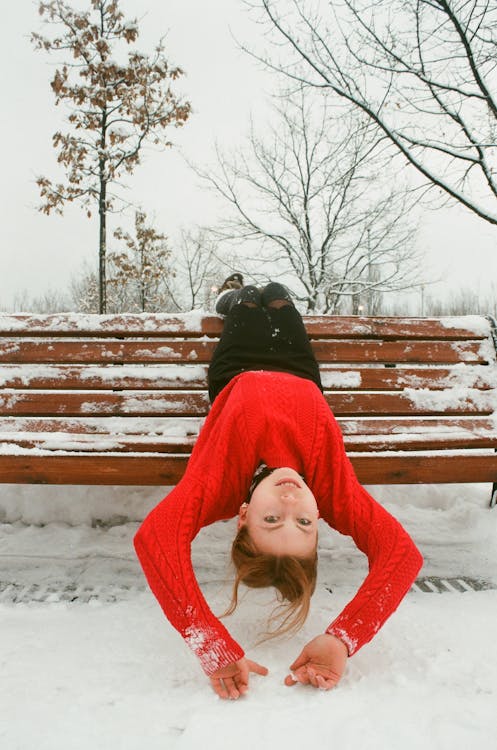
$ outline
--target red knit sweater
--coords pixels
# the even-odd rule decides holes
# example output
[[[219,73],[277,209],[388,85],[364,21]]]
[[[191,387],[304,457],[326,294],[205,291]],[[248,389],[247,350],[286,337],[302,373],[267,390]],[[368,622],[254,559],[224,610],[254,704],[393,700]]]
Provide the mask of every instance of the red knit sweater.
[[[191,562],[191,542],[201,528],[219,520],[236,516],[246,496],[254,472],[261,461],[273,467],[290,467],[302,474],[315,496],[322,519],[339,532],[350,536],[369,559],[369,573],[354,597],[326,630],[346,643],[350,656],[370,640],[396,608],[410,587],[423,562],[420,553],[401,525],[374,500],[358,482],[344,450],[340,430],[322,394],[313,382],[285,373],[253,370],[237,376],[219,394],[203,426],[184,475],[180,482],[146,518],[135,536],[135,548],[149,583],[166,616],[198,657],[207,676],[243,656],[244,652],[211,611],[198,586]]]

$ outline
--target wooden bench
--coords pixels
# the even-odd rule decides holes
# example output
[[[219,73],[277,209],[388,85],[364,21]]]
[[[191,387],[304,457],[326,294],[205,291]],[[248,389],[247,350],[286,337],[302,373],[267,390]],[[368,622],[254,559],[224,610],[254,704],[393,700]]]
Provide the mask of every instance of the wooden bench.
[[[177,316],[152,314],[109,316],[0,314],[0,481],[7,483],[174,485],[180,478],[209,405],[206,390],[206,369],[222,327],[221,318],[194,312]],[[497,379],[495,322],[477,315],[458,318],[377,318],[329,316],[308,316],[304,318],[321,369],[326,398],[341,425],[346,447],[362,484],[494,482],[492,504],[497,496]]]

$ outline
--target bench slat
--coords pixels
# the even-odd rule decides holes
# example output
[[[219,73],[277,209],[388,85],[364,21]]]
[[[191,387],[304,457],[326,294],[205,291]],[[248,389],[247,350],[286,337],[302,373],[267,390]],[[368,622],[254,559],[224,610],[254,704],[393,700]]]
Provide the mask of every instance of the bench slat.
[[[15,447],[48,451],[61,451],[84,455],[94,453],[120,452],[137,453],[143,452],[168,454],[175,453],[189,454],[192,449],[197,437],[157,436],[102,434],[96,440],[95,435],[68,433],[25,433],[17,435],[0,433],[0,445],[3,452],[10,451],[15,454]],[[373,434],[345,435],[344,442],[347,451],[362,452],[393,450],[431,450],[446,451],[450,450],[491,448],[495,445],[496,435],[492,430],[474,432],[454,429],[453,431],[444,430],[438,433],[434,430],[428,433],[401,433],[386,435]]]
[[[26,483],[103,485],[171,486],[176,484],[183,475],[187,462],[187,457],[179,455],[173,456],[136,456],[126,454],[120,455],[87,456],[84,461],[72,456],[34,456],[28,455],[0,456],[0,475],[4,483]],[[493,482],[497,474],[497,454],[474,456],[455,455],[445,456],[419,454],[407,455],[381,455],[381,459],[375,454],[364,456],[352,455],[351,460],[360,482],[364,484],[411,484],[441,482],[445,483],[462,482]]]
[[[77,417],[73,418],[61,417],[0,417],[0,433],[40,432],[44,434],[52,432],[58,432],[94,435],[102,435],[113,434],[118,436],[127,435],[155,434],[160,435],[197,435],[204,418],[181,417],[181,422],[175,417],[128,417]]]
[[[13,433],[40,433],[44,436],[53,433],[62,433],[84,435],[109,435],[117,437],[140,435],[164,437],[197,435],[204,419],[182,417],[180,421],[174,417],[128,417],[101,418],[83,417],[71,418],[61,417],[47,418],[25,417],[0,417],[0,433],[7,441]],[[448,435],[453,431],[472,433],[497,433],[497,427],[493,418],[475,416],[467,417],[445,417],[433,418],[384,418],[338,417],[337,421],[345,438],[364,435],[371,437],[396,434],[409,435],[444,433]]]
[[[93,391],[87,393],[51,391],[18,391],[0,395],[0,416],[12,415],[23,416],[79,415],[122,416],[130,415],[139,416],[169,415],[174,416],[204,416],[207,412],[209,404],[206,392],[186,391],[113,392]],[[324,394],[326,399],[335,415],[345,416],[364,415],[376,416],[383,415],[399,415],[480,414],[484,415],[491,414],[496,406],[494,392],[467,390],[465,396],[447,391],[420,394],[416,391],[395,393],[340,392]]]
[[[83,341],[52,341],[47,343],[40,341],[20,339],[6,347],[0,348],[0,362],[24,364],[51,363],[57,364],[146,363],[205,364],[210,361],[216,344],[211,341],[120,341],[110,340],[103,342],[93,340]],[[448,341],[413,341],[409,343],[393,341],[337,341],[330,347],[327,342],[317,340],[312,345],[316,358],[323,363],[361,363],[452,363],[465,362],[485,365],[489,359],[488,354],[484,351],[486,342],[465,341],[457,343]]]
[[[223,322],[219,316],[194,312],[180,315],[157,314],[97,315],[64,314],[44,315],[18,314],[0,314],[0,336],[51,336],[70,337],[79,336],[132,338],[142,334],[148,337],[168,335],[173,331],[177,336],[190,338],[204,335],[218,337],[221,333]],[[457,340],[486,338],[489,333],[489,324],[480,316],[429,318],[415,318],[343,316],[302,316],[311,338],[377,338],[452,339]]]
[[[132,415],[136,416],[173,415],[178,417],[189,416],[202,416],[206,414],[209,402],[206,392],[165,391],[161,392],[112,392],[94,391],[86,393],[65,391],[30,391],[0,395],[0,416],[9,414],[23,416],[80,415],[119,416]]]
[[[207,365],[110,365],[106,366],[90,365],[32,365],[28,368],[18,365],[0,365],[0,387],[17,389],[102,390],[117,389],[121,390],[182,389],[186,386],[190,389],[205,390],[207,378]],[[495,373],[488,366],[466,364],[463,369],[443,367],[386,367],[382,366],[357,368],[350,366],[320,366],[324,390],[379,390],[396,391],[408,388],[439,390],[452,387],[462,382],[469,388],[488,389],[497,385]]]

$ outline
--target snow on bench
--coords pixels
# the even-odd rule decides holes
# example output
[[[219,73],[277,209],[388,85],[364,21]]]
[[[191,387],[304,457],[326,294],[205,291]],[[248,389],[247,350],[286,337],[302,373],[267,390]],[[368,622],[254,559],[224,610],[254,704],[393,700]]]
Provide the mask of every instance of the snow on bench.
[[[194,312],[181,315],[144,314],[138,315],[0,315],[0,478],[2,482],[72,484],[172,485],[181,477],[209,405],[206,389],[206,370],[223,325],[220,317]],[[497,394],[496,333],[494,321],[480,316],[437,318],[377,318],[315,315],[304,318],[320,368],[327,401],[339,421],[347,450],[362,483],[370,484],[453,482],[497,482]]]

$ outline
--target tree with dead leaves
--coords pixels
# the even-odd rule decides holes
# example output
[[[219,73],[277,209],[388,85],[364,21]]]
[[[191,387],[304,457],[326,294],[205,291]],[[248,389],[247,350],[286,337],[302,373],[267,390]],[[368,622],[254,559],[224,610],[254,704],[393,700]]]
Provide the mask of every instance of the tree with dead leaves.
[[[65,182],[56,182],[44,176],[37,179],[42,201],[41,210],[49,215],[53,211],[61,214],[67,203],[78,202],[90,215],[97,208],[99,223],[99,311],[103,314],[107,310],[106,291],[107,214],[124,204],[118,191],[122,178],[131,174],[140,162],[142,147],[147,142],[164,146],[172,145],[163,132],[169,128],[183,125],[190,115],[190,104],[175,94],[170,86],[183,74],[181,68],[170,65],[166,58],[163,41],[159,42],[151,56],[133,48],[140,31],[136,20],[126,21],[117,0],[89,0],[87,10],[76,10],[62,0],[52,0],[39,3],[39,12],[53,33],[48,37],[34,32],[32,39],[35,48],[64,58],[50,83],[57,103],[67,106],[69,130],[53,134],[53,144],[58,153],[57,160],[65,172]]]

